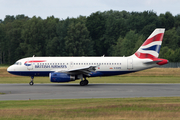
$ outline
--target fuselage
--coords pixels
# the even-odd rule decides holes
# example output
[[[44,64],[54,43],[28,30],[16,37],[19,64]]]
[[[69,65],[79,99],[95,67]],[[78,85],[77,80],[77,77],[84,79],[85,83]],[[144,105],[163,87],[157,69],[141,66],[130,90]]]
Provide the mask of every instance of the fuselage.
[[[136,57],[132,56],[128,56],[130,57],[31,57],[25,58],[18,60],[15,64],[10,66],[7,70],[9,73],[17,75],[28,76],[49,76],[49,72],[50,73],[58,71],[61,72],[73,69],[86,67],[89,66],[97,66],[95,72],[91,72],[90,76],[93,77],[100,76],[104,76],[119,75],[134,72],[141,70],[147,69],[152,67],[159,66],[156,64],[148,65],[143,63],[147,61],[152,61],[148,59],[140,59]]]

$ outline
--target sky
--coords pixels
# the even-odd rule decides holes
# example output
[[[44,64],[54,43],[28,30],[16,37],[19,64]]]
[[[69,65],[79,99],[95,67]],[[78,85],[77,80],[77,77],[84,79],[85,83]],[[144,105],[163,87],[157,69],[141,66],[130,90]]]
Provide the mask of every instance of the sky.
[[[88,16],[98,11],[105,12],[103,11],[113,10],[122,11],[124,10],[130,12],[134,11],[139,12],[141,12],[149,10],[156,12],[158,16],[161,13],[165,14],[168,11],[174,15],[174,16],[180,14],[180,0],[0,0],[0,19],[4,20],[4,19],[6,15],[14,15],[14,16],[22,14],[29,17],[34,17],[32,16],[40,17],[44,19],[48,17],[53,15],[55,17],[61,19],[65,19],[68,17],[72,18],[72,17],[76,18],[81,15],[84,16]]]

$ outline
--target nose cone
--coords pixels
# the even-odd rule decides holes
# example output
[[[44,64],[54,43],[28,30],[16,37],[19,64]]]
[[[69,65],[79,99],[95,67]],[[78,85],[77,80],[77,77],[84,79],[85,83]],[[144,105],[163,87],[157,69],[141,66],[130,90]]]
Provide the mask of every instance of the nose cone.
[[[13,70],[10,68],[12,68],[10,65],[7,69],[7,72],[11,73],[9,72]]]

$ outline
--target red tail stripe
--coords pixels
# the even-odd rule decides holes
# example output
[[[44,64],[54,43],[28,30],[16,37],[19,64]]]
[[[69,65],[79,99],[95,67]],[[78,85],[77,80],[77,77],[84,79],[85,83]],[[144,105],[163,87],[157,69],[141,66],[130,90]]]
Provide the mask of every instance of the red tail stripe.
[[[157,41],[162,41],[164,33],[160,33],[156,35],[151,38],[147,39],[143,44],[142,46],[144,46],[152,42]]]
[[[136,52],[135,54],[138,58],[143,59],[153,59],[151,60],[158,58],[150,54],[146,53],[144,53]]]

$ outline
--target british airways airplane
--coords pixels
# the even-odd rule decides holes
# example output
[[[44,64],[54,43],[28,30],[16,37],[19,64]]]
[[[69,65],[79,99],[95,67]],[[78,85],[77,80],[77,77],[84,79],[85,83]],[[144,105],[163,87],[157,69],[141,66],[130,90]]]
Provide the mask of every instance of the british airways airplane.
[[[17,75],[26,76],[30,76],[31,78],[29,85],[33,85],[34,84],[33,80],[35,75],[36,76],[49,76],[50,81],[53,82],[67,82],[74,81],[80,79],[80,85],[83,86],[88,85],[88,80],[86,79],[87,77],[108,76],[125,74],[134,72],[150,68],[155,67],[169,63],[168,62],[168,60],[164,59],[158,58],[160,49],[162,42],[165,29],[161,28],[157,28],[153,32],[142,45],[133,55],[126,57],[103,57],[105,56],[99,57],[36,57],[32,57],[24,58],[19,60],[14,64],[9,67],[8,67],[7,71],[12,74]]]

